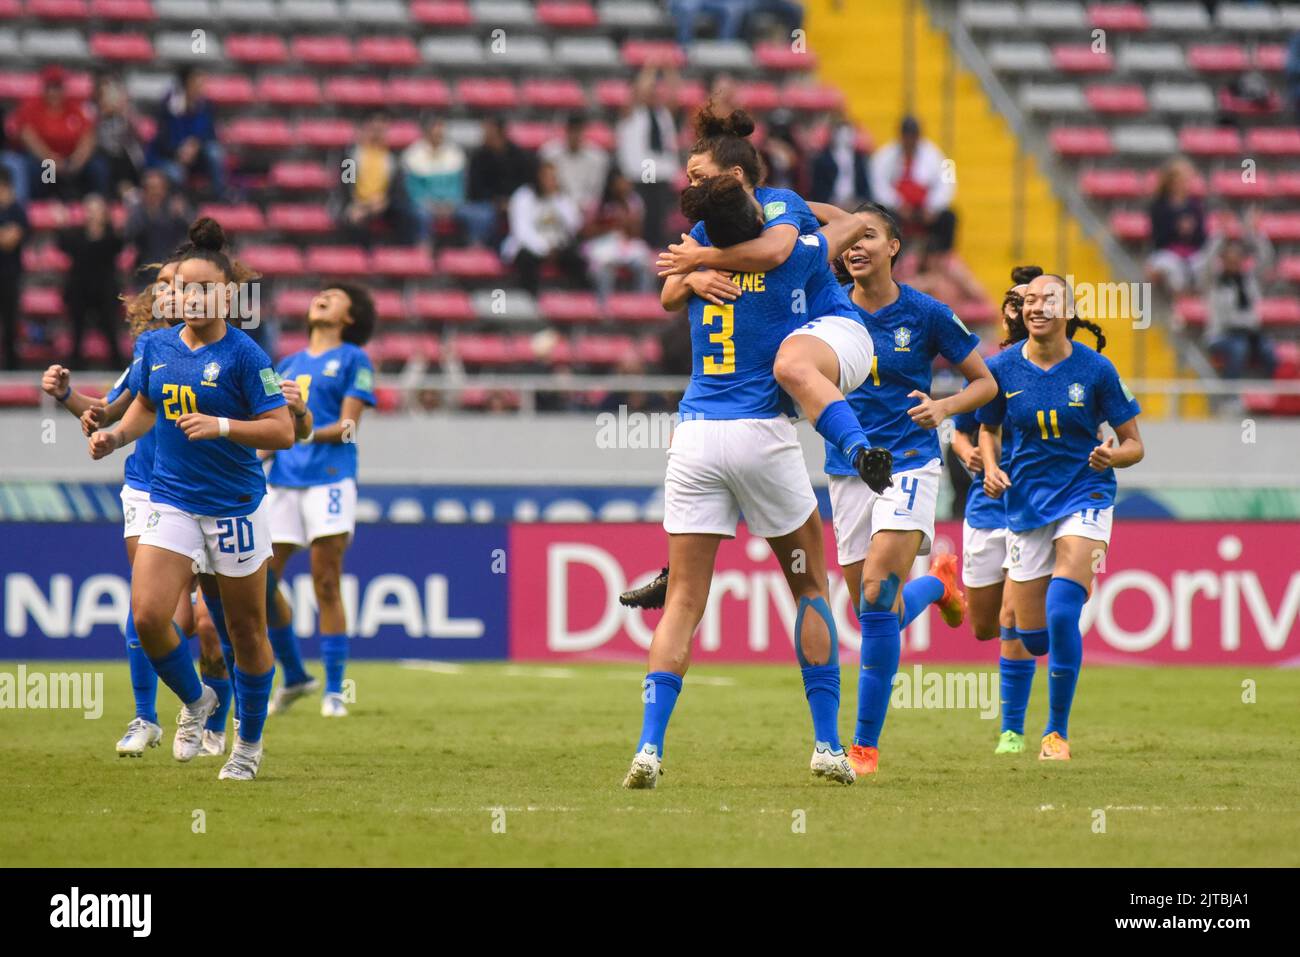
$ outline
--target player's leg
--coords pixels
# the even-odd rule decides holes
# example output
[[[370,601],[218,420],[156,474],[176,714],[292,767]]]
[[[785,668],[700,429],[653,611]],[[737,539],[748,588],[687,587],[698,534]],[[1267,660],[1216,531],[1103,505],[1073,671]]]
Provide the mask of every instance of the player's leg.
[[[1006,529],[974,529],[964,522],[963,535],[963,578],[972,628],[978,640],[987,642],[1000,637],[999,678],[1000,682],[1001,728],[995,753],[1021,753],[1024,748],[1024,721],[1037,662],[1015,635],[1014,616],[1004,594],[1007,533]]]
[[[142,647],[135,625],[133,612],[129,609],[124,629],[125,648],[135,707],[135,713],[121,739],[117,742],[116,750],[119,755],[138,757],[149,747],[157,747],[163,733],[156,710],[158,676]],[[129,567],[133,567],[139,532],[134,526],[143,524],[143,518],[137,518],[139,505],[127,502],[127,493],[135,491],[124,487],[123,496],[127,535],[124,539]]]
[[[1077,685],[1082,658],[1081,614],[1091,588],[1094,574],[1106,554],[1107,542],[1070,534],[1055,539],[1055,562],[1045,594],[1044,603],[1049,640],[1048,672],[1049,716],[1040,757],[1047,759],[1069,759],[1069,718]]]
[[[239,578],[217,573],[217,583],[224,608],[228,632],[234,655],[234,681],[237,691],[239,730],[229,759],[218,776],[223,779],[250,780],[256,776],[262,755],[262,734],[274,677],[274,656],[266,634],[265,584],[267,572],[263,563],[255,571]]]
[[[345,612],[341,592],[341,583],[344,555],[351,536],[345,533],[319,538],[312,541],[310,554],[312,579],[319,612],[320,649],[326,674],[325,692],[322,701],[321,714],[328,717],[340,717],[348,715],[343,698],[343,684],[348,652],[348,641]]]
[[[218,699],[217,707],[205,722],[200,753],[214,756],[225,753],[225,732],[233,698],[233,677],[229,671],[219,636],[207,608],[200,588],[193,598],[192,610],[194,633],[198,639],[200,652],[200,669],[203,682],[216,692]]]
[[[282,671],[282,685],[272,702],[271,713],[278,713],[286,709],[298,698],[317,691],[320,683],[307,672],[302,660],[300,644],[292,626],[292,611],[288,601],[278,587],[284,576],[287,563],[291,556],[310,542],[304,512],[308,506],[307,489],[271,487],[266,498],[273,553],[268,571],[267,596],[269,639]]]

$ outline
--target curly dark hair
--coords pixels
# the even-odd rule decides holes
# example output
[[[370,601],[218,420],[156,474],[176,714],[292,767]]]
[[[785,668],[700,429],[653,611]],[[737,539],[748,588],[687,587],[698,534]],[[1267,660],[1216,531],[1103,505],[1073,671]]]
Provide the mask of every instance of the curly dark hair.
[[[363,347],[373,335],[377,318],[376,310],[372,295],[367,288],[358,284],[340,281],[327,283],[322,289],[339,289],[349,298],[349,308],[348,312],[353,322],[344,326],[341,333],[343,341]]]
[[[726,115],[720,114],[713,100],[709,100],[695,113],[694,122],[697,139],[689,151],[691,155],[708,154],[721,171],[737,167],[742,170],[746,185],[752,188],[762,185],[766,178],[766,167],[759,153],[749,138],[755,129],[755,122],[748,112],[738,109]]]
[[[727,247],[756,238],[762,233],[763,223],[755,202],[742,184],[733,176],[721,173],[683,191],[681,198],[681,211],[690,220],[703,221],[710,241],[717,247]]]

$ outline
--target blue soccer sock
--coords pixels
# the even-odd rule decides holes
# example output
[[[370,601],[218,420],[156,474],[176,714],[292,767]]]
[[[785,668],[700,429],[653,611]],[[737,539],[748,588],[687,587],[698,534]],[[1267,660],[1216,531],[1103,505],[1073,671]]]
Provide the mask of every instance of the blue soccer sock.
[[[204,593],[204,601],[210,617],[217,632],[227,670],[227,675],[231,677],[235,674],[235,662],[233,646],[229,636],[224,614],[224,608],[219,596],[210,596]],[[238,686],[232,680],[232,692],[236,716],[240,715],[238,700]]]
[[[1046,599],[1046,608],[1050,646],[1048,661],[1049,718],[1044,734],[1055,732],[1068,740],[1068,723],[1082,659],[1082,642],[1080,623],[1082,609],[1087,599],[1087,590],[1079,583],[1068,579],[1053,577],[1049,583]]]
[[[1017,629],[1016,634],[1030,653],[1036,656],[1041,656],[1047,654],[1049,650],[1049,639],[1048,628],[1038,629]]]
[[[265,673],[258,675],[250,674],[236,667],[233,673],[238,697],[238,709],[237,714],[240,720],[239,737],[246,742],[255,743],[261,740],[264,725],[267,715],[268,703],[274,679],[275,669],[273,664]]]
[[[643,682],[643,725],[637,748],[638,753],[647,745],[652,745],[662,761],[664,751],[664,740],[668,723],[682,688],[683,678],[672,672],[649,672]]]
[[[203,687],[186,640],[173,621],[173,627],[179,637],[179,644],[170,652],[159,658],[150,658],[151,663],[158,676],[177,696],[186,705],[195,703],[202,695]]]
[[[345,668],[348,657],[348,638],[346,634],[321,635],[320,642],[322,659],[326,674],[326,693],[342,694]]]
[[[205,724],[205,729],[218,733],[224,733],[232,701],[232,683],[229,677],[225,678],[220,678],[204,675],[201,680],[216,692],[218,699],[217,707],[209,717]]]
[[[901,627],[899,618],[893,607],[900,586],[899,576],[892,574],[882,583],[877,601],[864,603],[859,615],[862,636],[858,712],[854,741],[856,745],[876,747],[888,710],[894,677],[897,671],[901,652]]]
[[[1036,667],[1036,659],[1009,659],[1001,656],[999,661],[1002,716],[1001,730],[1023,734],[1026,713],[1031,693]]]
[[[795,626],[795,648],[813,724],[815,744],[825,744],[834,752],[842,749],[838,728],[840,697],[840,674],[837,630],[829,607],[825,599],[820,596],[814,599],[800,597]],[[826,624],[829,640],[829,658],[824,665],[811,665],[803,653],[802,638],[805,614],[810,610],[820,616]]]
[[[869,443],[865,432],[852,408],[846,400],[840,399],[826,406],[816,421],[815,430],[835,447],[839,449],[851,464],[859,449],[868,447]]]
[[[904,606],[904,616],[901,626],[905,628],[930,605],[940,600],[944,593],[944,584],[934,575],[925,575],[911,581],[903,588]]]
[[[271,627],[268,632],[269,640],[274,653],[282,668],[283,679],[285,686],[300,684],[311,679],[306,670],[301,657],[300,644],[290,625],[280,627]]]
[[[135,716],[156,724],[158,720],[156,704],[158,675],[141,644],[135,626],[133,612],[129,610],[125,628],[126,652],[135,705]]]

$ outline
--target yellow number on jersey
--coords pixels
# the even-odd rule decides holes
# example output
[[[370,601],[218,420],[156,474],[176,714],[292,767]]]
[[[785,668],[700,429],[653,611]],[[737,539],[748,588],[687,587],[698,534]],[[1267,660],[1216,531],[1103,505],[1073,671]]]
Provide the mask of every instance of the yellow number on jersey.
[[[1037,410],[1037,421],[1040,427],[1041,436],[1043,439],[1056,438],[1061,438],[1061,433],[1059,428],[1057,410],[1052,408],[1050,411],[1050,418],[1046,415],[1044,410]],[[1050,420],[1051,435],[1050,436],[1047,427]]]
[[[734,308],[731,303],[723,306],[709,305],[704,309],[702,320],[703,326],[712,326],[715,319],[720,319],[721,331],[709,334],[709,342],[723,346],[720,360],[710,356],[703,357],[703,374],[721,375],[736,372],[734,339]]]
[[[878,356],[873,355],[873,356],[870,368],[870,378],[875,386],[881,386],[878,370]]]
[[[295,379],[301,393],[303,403],[306,404],[308,400],[310,385],[312,378],[311,374],[298,374]]]
[[[167,420],[176,420],[183,415],[198,412],[196,396],[191,386],[168,383],[163,385],[162,389],[164,400],[164,415]]]

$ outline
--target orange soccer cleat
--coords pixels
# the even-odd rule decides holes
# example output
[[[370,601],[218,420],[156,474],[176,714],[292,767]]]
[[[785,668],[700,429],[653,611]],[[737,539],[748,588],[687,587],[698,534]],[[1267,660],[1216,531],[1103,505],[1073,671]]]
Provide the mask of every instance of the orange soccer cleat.
[[[956,627],[964,621],[967,608],[966,598],[957,580],[957,556],[951,552],[938,555],[932,562],[930,572],[944,584],[944,592],[937,604],[943,619],[948,626]]]
[[[1051,732],[1042,738],[1039,760],[1050,760],[1067,761],[1071,760],[1069,743],[1056,732]]]
[[[878,769],[878,748],[863,746],[855,744],[848,749],[848,760],[854,771],[859,776],[876,773]]]

